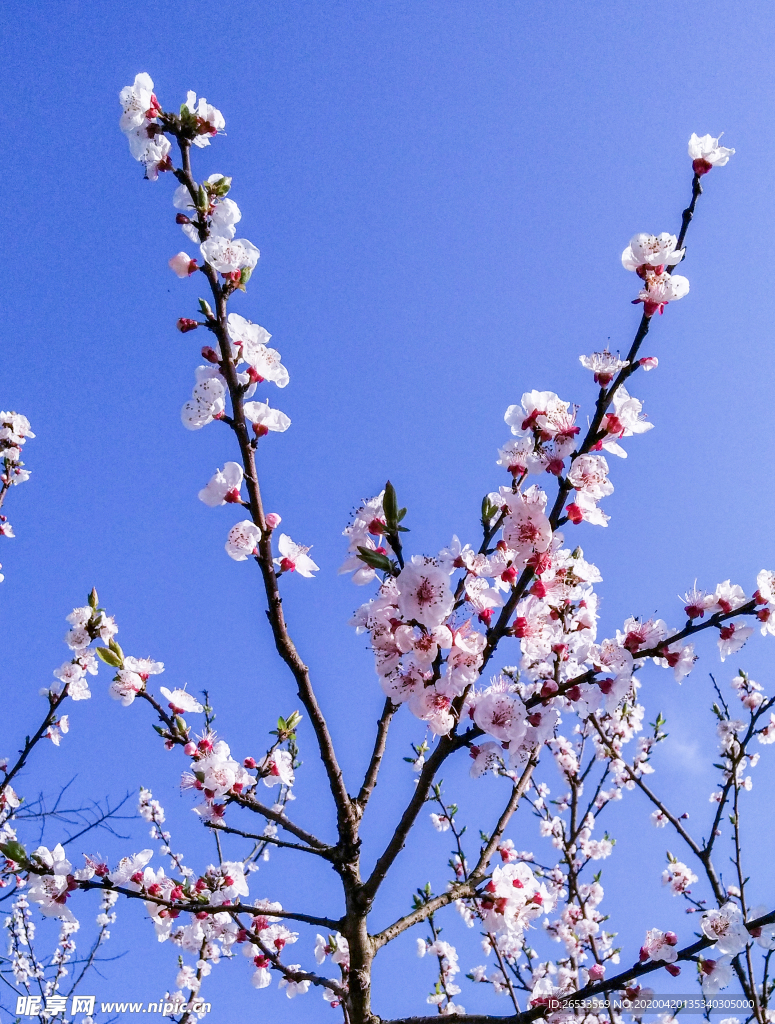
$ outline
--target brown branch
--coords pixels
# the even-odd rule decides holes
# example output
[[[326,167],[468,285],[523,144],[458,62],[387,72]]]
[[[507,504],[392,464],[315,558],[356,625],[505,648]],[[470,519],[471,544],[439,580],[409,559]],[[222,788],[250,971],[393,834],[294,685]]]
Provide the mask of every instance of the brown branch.
[[[60,695],[53,699],[49,698],[50,702],[50,708],[44,720],[32,738],[27,737],[24,746],[20,752],[20,756],[14,766],[5,772],[0,782],[0,793],[24,766],[29,755],[38,742],[43,738],[56,718],[56,712],[69,694],[69,683],[66,683]]]
[[[386,746],[389,727],[393,717],[399,707],[394,705],[388,697],[385,702],[381,716],[377,724],[377,733],[371,759],[362,785],[355,801],[362,814],[377,783],[378,776]]]
[[[262,912],[253,906],[238,904],[215,904],[186,900],[174,901],[157,896],[153,896],[146,892],[133,890],[120,885],[106,884],[102,881],[82,880],[77,883],[79,889],[117,892],[124,897],[150,903],[182,913],[194,913],[205,912],[211,914],[227,913],[234,914],[245,913],[254,916]],[[278,909],[273,909],[269,912],[270,916],[301,922],[334,931],[341,929],[342,921]]]
[[[214,831],[237,835],[241,837],[272,845],[281,848],[285,848],[313,854],[326,859],[331,859],[330,855],[326,848],[322,849],[288,842],[269,836],[249,833],[223,824],[217,824],[210,822],[205,822],[206,826]]]
[[[230,794],[230,802],[251,810],[274,822],[323,855],[332,850],[332,847],[320,840],[315,836],[289,820],[283,811],[276,811],[260,802],[251,794]]]
[[[372,900],[396,858],[403,848],[409,833],[425,803],[436,773],[449,755],[468,743],[467,734],[459,735],[452,734],[441,738],[435,750],[425,763],[416,784],[414,793],[395,831],[383,853],[378,859],[369,877],[360,889],[366,900]]]
[[[595,408],[595,412],[582,444],[571,456],[571,461],[592,450],[601,438],[600,430],[603,419],[611,404],[617,391],[639,367],[636,357],[643,341],[648,333],[653,317],[647,317],[644,311],[626,358],[629,365],[622,368],[609,388],[601,387]],[[501,637],[507,633],[511,617],[534,575],[533,568],[527,567],[513,586],[511,594],[504,605],[496,623],[488,633],[488,642],[483,655],[482,670],[487,665]],[[573,488],[566,478],[561,480],[556,498],[549,517],[552,531],[556,531],[567,498]],[[690,205],[683,213],[681,229],[677,247],[681,247],[694,212],[697,200],[702,191],[698,176],[694,175],[692,185],[692,197]]]
[[[487,843],[482,850],[476,865],[466,880],[453,886],[446,892],[430,899],[420,907],[395,922],[373,937],[374,949],[379,949],[411,927],[421,922],[440,909],[461,898],[470,898],[476,895],[476,889],[485,877],[490,860],[498,845],[507,826],[528,786],[534,769],[537,763],[536,757],[537,751],[534,751],[518,782],[513,788],[509,800],[500,817],[495,830]]]
[[[277,651],[293,675],[296,682],[298,695],[306,710],[315,733],[320,755],[328,777],[329,785],[336,806],[340,839],[353,839],[357,819],[348,796],[326,721],[319,705],[311,683],[308,668],[301,658],[291,638],[285,621],[277,576],[274,570],[270,531],[267,526],[257,472],[254,447],[251,443],[243,406],[244,390],[238,380],[227,332],[227,303],[230,292],[219,283],[217,272],[208,264],[204,264],[203,270],[209,282],[214,302],[216,321],[211,327],[218,339],[221,355],[220,368],[227,383],[233,411],[231,427],[238,441],[249,499],[251,519],[261,532],[256,559],[260,567],[268,604],[267,614]],[[183,167],[175,174],[187,187],[196,205],[196,189],[190,162],[190,142],[178,136]]]
[[[510,799],[500,817],[496,828],[482,852],[476,865],[470,876],[472,880],[482,879],[488,867],[490,859],[497,848],[508,824],[528,786],[539,760],[539,748],[535,747],[531,752],[526,766],[517,784],[513,789]]]

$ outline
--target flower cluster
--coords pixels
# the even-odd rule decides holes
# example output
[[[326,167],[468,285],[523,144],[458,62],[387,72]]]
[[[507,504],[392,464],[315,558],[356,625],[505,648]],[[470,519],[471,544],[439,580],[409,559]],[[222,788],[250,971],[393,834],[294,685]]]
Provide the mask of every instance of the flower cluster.
[[[35,437],[25,416],[14,412],[0,412],[0,508],[10,487],[29,480],[30,472],[24,468],[24,463],[21,459],[21,450],[27,439]],[[0,536],[11,538],[15,535],[11,524],[4,515],[0,515]],[[0,571],[0,582],[5,578]]]

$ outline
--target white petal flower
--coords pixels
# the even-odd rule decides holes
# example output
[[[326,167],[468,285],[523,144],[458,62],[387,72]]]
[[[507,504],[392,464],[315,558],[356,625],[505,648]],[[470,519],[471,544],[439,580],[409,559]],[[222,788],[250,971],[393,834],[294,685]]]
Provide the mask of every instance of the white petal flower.
[[[684,255],[685,249],[677,249],[677,236],[664,232],[657,236],[646,233],[635,234],[622,255],[622,263],[626,270],[638,272],[641,277],[644,272],[675,265],[680,262]]]
[[[244,404],[245,417],[253,424],[253,429],[257,436],[264,436],[269,432],[284,432],[291,424],[290,418],[279,410],[270,408],[269,403],[253,402],[248,402]]]
[[[692,160],[695,173],[700,176],[706,173],[716,166],[724,166],[728,163],[729,157],[735,153],[734,149],[719,146],[720,136],[716,139],[710,135],[699,137],[693,132],[688,145],[688,154]]]
[[[165,687],[160,687],[160,693],[169,701],[169,706],[175,714],[181,715],[187,713],[194,712],[198,713],[203,711],[204,709],[200,702],[192,695],[188,693],[183,689],[178,688],[171,691]]]
[[[201,501],[210,507],[216,507],[229,502],[240,502],[240,489],[244,475],[242,467],[238,464],[233,462],[227,462],[222,470],[218,469],[204,489],[200,490],[198,496]]]
[[[236,525],[230,530],[225,547],[227,553],[233,560],[243,561],[255,553],[258,544],[261,538],[261,530],[249,520],[244,520]]]
[[[154,86],[153,81],[147,73],[139,73],[135,78],[133,85],[123,87],[119,94],[119,98],[123,111],[120,121],[120,127],[123,132],[127,133],[141,126],[146,121],[148,112],[155,112],[154,107],[156,99],[153,92]]]
[[[301,576],[312,578],[313,572],[320,569],[307,554],[311,547],[297,544],[286,534],[281,534],[279,539],[278,546],[281,557],[273,560],[284,572],[291,571],[297,571]]]
[[[192,393],[192,399],[183,406],[181,417],[184,426],[190,430],[197,430],[223,414],[225,407],[225,388],[221,380],[217,377],[210,377],[196,384]]]
[[[210,237],[199,246],[203,259],[220,273],[232,273],[246,268],[253,269],[258,261],[260,254],[259,250],[249,241],[245,239],[230,239],[216,235]]]

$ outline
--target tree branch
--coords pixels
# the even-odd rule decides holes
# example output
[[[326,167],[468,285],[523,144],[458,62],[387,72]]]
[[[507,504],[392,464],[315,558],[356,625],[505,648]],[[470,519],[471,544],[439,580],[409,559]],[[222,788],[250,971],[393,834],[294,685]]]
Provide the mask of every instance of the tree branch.
[[[388,730],[393,717],[398,709],[387,697],[378,724],[374,747],[370,762],[362,786],[355,800],[362,814],[377,783],[378,776],[386,746]]]
[[[508,802],[491,837],[483,849],[476,865],[465,881],[452,886],[448,891],[430,899],[420,907],[397,921],[373,937],[375,949],[380,948],[414,925],[426,919],[438,910],[460,898],[474,897],[477,887],[484,878],[491,858],[497,847],[507,826],[528,786],[534,769],[537,763],[535,750],[517,784],[513,788]]]
[[[622,990],[631,981],[665,967],[662,961],[648,961],[642,963],[638,962],[630,968],[614,977],[602,981],[565,995],[556,997],[556,1007],[541,1005],[535,1006],[521,1013],[504,1017],[487,1014],[467,1014],[461,1017],[450,1015],[451,1020],[460,1020],[468,1024],[528,1024],[562,1008],[563,1003],[579,1000],[589,1000],[608,991]],[[677,952],[677,961],[694,960],[700,952],[714,944],[715,940],[704,937]],[[438,1024],[438,1015],[418,1017],[409,1017],[387,1020],[381,1020],[378,1024]],[[762,927],[767,924],[775,923],[775,910],[749,923],[750,928]]]

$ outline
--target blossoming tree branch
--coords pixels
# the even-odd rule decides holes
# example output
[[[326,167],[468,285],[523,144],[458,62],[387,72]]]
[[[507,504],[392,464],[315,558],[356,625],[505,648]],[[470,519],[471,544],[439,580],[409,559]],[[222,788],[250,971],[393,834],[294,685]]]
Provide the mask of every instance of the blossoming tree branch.
[[[752,906],[739,825],[761,748],[775,742],[775,700],[742,671],[716,687],[710,698],[721,752],[712,772],[714,819],[707,836],[696,835],[650,779],[652,752],[667,739],[661,714],[649,722],[640,671],[650,661],[682,681],[695,665],[694,637],[706,630],[716,637],[722,663],[758,630],[775,633],[775,573],[764,569],[744,587],[726,580],[709,589],[688,588],[678,622],[628,617],[613,637],[597,638],[599,569],[585,559],[573,536],[578,523],[607,526],[603,502],[612,492],[609,459],[626,458],[628,440],[652,428],[630,387],[659,361],[641,349],[662,314],[690,291],[682,274],[686,237],[709,171],[725,166],[733,152],[708,135],[690,138],[691,195],[676,234],[635,234],[621,256],[624,270],[635,274],[640,319],[624,355],[607,350],[579,357],[595,384],[584,429],[578,406],[549,391],[528,390],[504,413],[509,434],[498,454],[492,491],[482,500],[479,537],[452,540],[432,555],[408,551],[408,514],[391,484],[361,504],[344,531],[347,550],[341,570],[368,594],[350,624],[370,641],[384,704],[361,778],[345,779],[307,659],[318,654],[298,650],[284,616],[282,595],[286,586],[316,586],[310,548],[279,528],[294,516],[277,495],[266,505],[258,472],[264,446],[278,444],[291,421],[266,395],[289,384],[289,375],[265,328],[228,308],[233,294],[246,291],[260,256],[255,244],[236,235],[242,218],[227,174],[199,178],[192,158],[224,132],[224,116],[192,92],[176,114],[163,108],[146,73],[121,91],[121,127],[148,180],[174,179],[173,206],[187,246],[168,261],[174,274],[199,286],[177,328],[205,338],[191,396],[181,410],[186,430],[223,426],[223,461],[198,494],[209,507],[233,506],[238,521],[224,527],[226,553],[246,574],[244,588],[261,587],[276,652],[287,668],[300,708],[279,722],[262,750],[236,755],[214,728],[209,696],[156,685],[163,663],[125,654],[96,592],[68,616],[70,655],[44,693],[43,715],[0,778],[2,881],[11,900],[9,965],[0,972],[18,995],[56,999],[67,990],[65,964],[73,955],[82,892],[95,889],[102,895],[95,951],[123,901],[142,901],[156,939],[176,944],[183,959],[170,998],[191,1005],[175,1018],[183,1024],[202,1014],[194,1005],[213,969],[233,971],[258,990],[277,984],[288,996],[322,999],[320,1011],[348,1024],[379,1024],[381,1010],[371,999],[381,951],[396,940],[409,943],[429,981],[427,1003],[390,1024],[424,1024],[441,1015],[472,1022],[592,1019],[617,1024],[624,1010],[594,1007],[593,999],[618,996],[646,1004],[665,971],[711,996],[731,984],[749,1001],[744,1020],[773,1021],[770,963],[775,944],[775,903]],[[25,844],[17,776],[41,743],[63,741],[70,703],[90,698],[89,679],[102,665],[112,674],[108,694],[126,708],[145,713],[164,747],[186,759],[181,785],[195,797],[198,819],[217,838],[217,862],[193,866],[166,829],[164,809],[145,788],[138,808],[154,844],[111,865],[90,854],[76,867],[62,848]],[[652,825],[673,831],[680,854],[664,863],[663,882],[693,917],[682,935],[645,920],[641,947],[616,947],[616,907],[606,909],[597,863],[613,854],[614,842],[601,822],[610,804],[631,792],[649,807]],[[440,893],[419,879],[402,915],[377,932],[371,924],[407,841],[423,844],[430,824],[450,839],[449,882]],[[375,859],[361,854],[365,830],[385,831],[368,811],[387,756],[408,762],[415,787]],[[316,836],[289,802],[305,792],[296,742],[300,727],[309,731],[324,770],[337,829]],[[466,759],[479,785],[499,788],[501,813],[471,836],[439,774],[450,759]],[[0,415],[1,500],[28,475],[19,458],[31,426],[20,413]],[[296,861],[298,902],[290,907],[255,889],[254,873],[270,851]],[[325,917],[307,912],[303,861],[312,858],[331,866],[341,885],[341,899]],[[63,931],[53,955],[32,951],[36,914],[59,919]],[[391,750],[388,732],[396,714],[416,718],[417,740],[410,751]],[[546,844],[536,851],[521,850],[518,813],[536,820]],[[459,914],[474,938],[460,950],[441,936],[449,915]],[[503,1011],[496,1015],[475,1010],[483,986],[502,997]],[[719,866],[720,849],[732,851],[733,876]],[[3,517],[0,533],[14,535]]]

